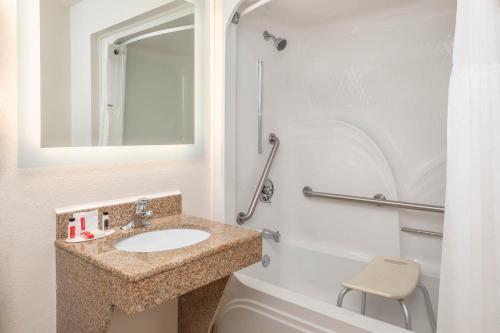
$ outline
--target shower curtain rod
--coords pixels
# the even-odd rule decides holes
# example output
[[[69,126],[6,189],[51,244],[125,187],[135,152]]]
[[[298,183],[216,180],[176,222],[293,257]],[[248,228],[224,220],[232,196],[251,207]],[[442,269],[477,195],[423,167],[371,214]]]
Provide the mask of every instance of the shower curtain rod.
[[[152,32],[137,36],[123,42],[124,43],[116,44],[122,47],[128,45],[141,40],[157,36],[171,33],[176,32],[188,30],[191,30],[195,28],[194,25],[185,25],[187,26],[183,26],[165,29]]]
[[[270,2],[272,0],[260,0],[253,4],[248,7],[240,13],[240,16],[244,16],[248,14],[258,8]]]
[[[385,206],[397,208],[430,212],[437,213],[445,213],[445,208],[442,206],[431,205],[407,202],[395,201],[387,200],[381,195],[377,195],[373,198],[346,195],[336,194],[330,193],[318,192],[313,191],[311,187],[307,186],[303,188],[303,195],[307,197],[315,197],[339,200],[349,201],[361,203],[372,204],[379,206]]]

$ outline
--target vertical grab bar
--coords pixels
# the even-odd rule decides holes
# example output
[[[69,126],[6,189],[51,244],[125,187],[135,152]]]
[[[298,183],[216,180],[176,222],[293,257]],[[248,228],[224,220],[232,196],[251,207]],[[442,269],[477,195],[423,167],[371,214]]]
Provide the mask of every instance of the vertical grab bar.
[[[263,137],[262,139],[263,133],[262,135],[263,129],[263,60],[258,60],[258,108],[257,112],[258,124],[258,152],[260,155],[263,151]]]
[[[253,216],[259,197],[259,195],[262,190],[264,183],[267,178],[274,160],[280,143],[279,138],[275,134],[271,133],[269,136],[269,143],[273,145],[270,153],[262,173],[259,180],[258,184],[247,212],[242,212],[238,213],[236,220],[239,225],[241,225]]]

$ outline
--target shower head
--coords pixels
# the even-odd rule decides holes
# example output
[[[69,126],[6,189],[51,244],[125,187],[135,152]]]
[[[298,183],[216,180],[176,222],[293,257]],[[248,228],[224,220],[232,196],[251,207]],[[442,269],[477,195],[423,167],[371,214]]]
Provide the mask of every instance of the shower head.
[[[266,41],[268,41],[270,38],[274,43],[275,48],[279,51],[282,51],[287,45],[287,40],[283,38],[277,38],[273,35],[268,32],[269,31],[264,31],[263,36]]]

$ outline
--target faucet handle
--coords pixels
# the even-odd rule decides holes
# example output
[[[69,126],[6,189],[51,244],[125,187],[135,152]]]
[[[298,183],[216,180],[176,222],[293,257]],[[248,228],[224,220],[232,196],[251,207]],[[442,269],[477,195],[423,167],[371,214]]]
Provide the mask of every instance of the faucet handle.
[[[153,216],[153,212],[151,211],[144,211],[142,214],[143,217],[148,218]]]
[[[151,200],[152,199],[145,198],[141,198],[135,201],[136,209],[136,213],[141,213],[145,211],[146,207],[146,206]]]
[[[147,203],[151,201],[151,199],[147,198],[140,198],[136,200],[135,203],[136,204]]]

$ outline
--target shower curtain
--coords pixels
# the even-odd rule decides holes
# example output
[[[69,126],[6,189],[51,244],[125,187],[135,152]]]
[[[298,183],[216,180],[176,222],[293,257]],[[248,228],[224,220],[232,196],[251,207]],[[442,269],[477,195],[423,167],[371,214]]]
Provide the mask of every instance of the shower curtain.
[[[487,333],[500,332],[500,61],[500,0],[458,0],[452,76],[450,81],[448,115],[448,141],[446,207],[440,289],[438,327],[438,333]]]
[[[127,47],[121,47],[115,44],[109,44],[107,50],[101,83],[104,87],[103,92],[103,97],[100,104],[100,119],[99,142],[99,146],[115,146],[123,144],[124,119],[125,107],[126,74],[127,66]],[[114,50],[120,48],[120,53],[115,55]]]

